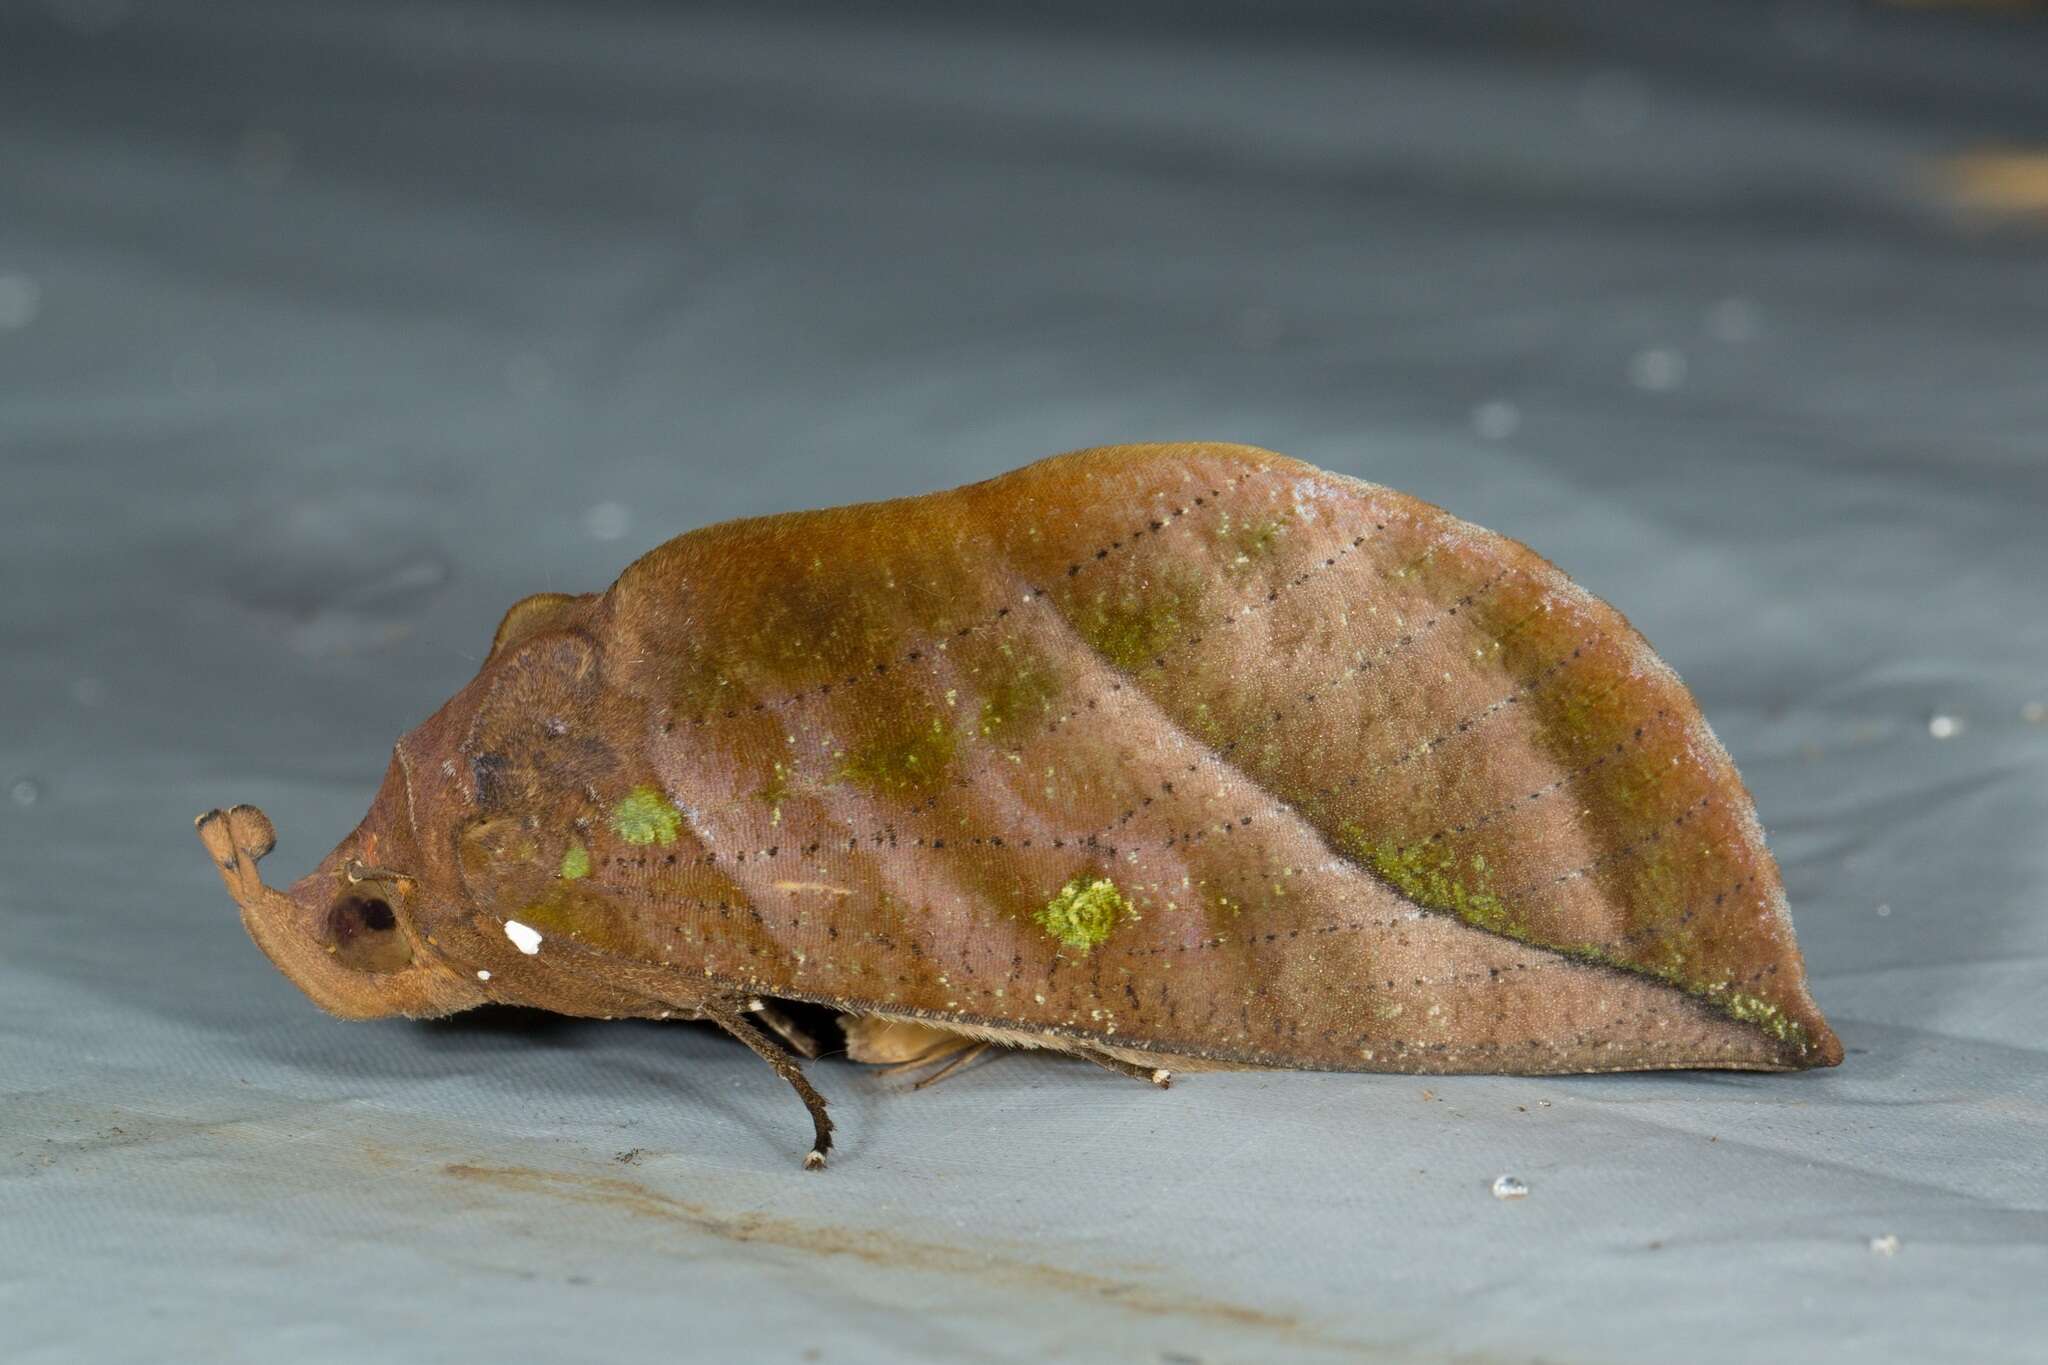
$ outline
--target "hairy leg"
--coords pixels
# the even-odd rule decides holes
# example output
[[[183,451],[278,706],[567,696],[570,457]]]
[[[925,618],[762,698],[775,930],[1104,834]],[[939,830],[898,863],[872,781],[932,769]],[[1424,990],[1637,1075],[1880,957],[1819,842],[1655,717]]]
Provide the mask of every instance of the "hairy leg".
[[[821,1169],[832,1144],[833,1123],[828,1114],[826,1101],[810,1084],[796,1059],[776,1046],[744,1017],[746,1001],[707,1001],[700,1007],[703,1015],[754,1051],[794,1088],[806,1106],[814,1125],[814,1145],[805,1158],[806,1169]]]

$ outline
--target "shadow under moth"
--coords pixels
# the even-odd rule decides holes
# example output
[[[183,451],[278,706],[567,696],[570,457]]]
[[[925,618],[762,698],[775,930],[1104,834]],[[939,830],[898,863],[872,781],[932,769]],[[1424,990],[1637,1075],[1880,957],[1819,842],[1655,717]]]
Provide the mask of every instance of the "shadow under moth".
[[[816,1129],[807,1165],[822,1165],[833,1126],[794,1054],[815,1052],[782,1006],[804,1001],[839,1013],[855,1060],[895,1062],[991,1043],[1068,1052],[1162,1085],[1174,1071],[1240,1067],[1427,1073],[1565,1073],[1670,1068],[1786,1070],[1839,1063],[1841,1047],[1809,996],[1779,876],[1745,787],[1683,685],[1623,617],[1525,547],[1404,495],[1253,448],[1189,443],[1084,450],[946,493],[721,524],[676,537],[635,562],[602,594],[531,596],[511,607],[476,678],[403,740],[362,824],[288,891],[266,887],[256,868],[275,834],[255,807],[207,812],[197,826],[258,946],[318,1004],[341,1017],[437,1016],[496,1001],[579,1016],[709,1020],[749,1046],[800,1092]]]

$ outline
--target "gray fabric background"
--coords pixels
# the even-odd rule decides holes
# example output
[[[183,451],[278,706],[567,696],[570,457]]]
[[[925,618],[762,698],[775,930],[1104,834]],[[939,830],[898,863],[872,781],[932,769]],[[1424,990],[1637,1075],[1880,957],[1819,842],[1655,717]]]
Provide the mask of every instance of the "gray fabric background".
[[[2047,226],[1960,212],[1931,167],[1971,147],[2048,145],[2048,22],[1825,5],[1300,8],[993,12],[548,6],[63,3],[0,14],[0,1360],[72,1361],[2011,1361],[2048,1359],[2048,724]],[[489,1018],[345,1025],[317,1013],[249,945],[188,824],[207,805],[259,802],[283,833],[271,880],[296,877],[362,814],[393,742],[472,674],[501,609],[529,590],[601,588],[639,550],[715,519],[949,486],[1085,443],[1187,437],[1248,440],[1414,492],[1528,542],[1624,609],[1690,682],[1754,790],[1784,868],[1817,994],[1851,1054],[1832,1074],[1530,1080],[1219,1074],[1156,1093],[1078,1064],[1009,1057],[919,1093],[839,1061],[816,1065],[845,1142],[826,1175],[801,1173],[802,1112],[737,1045],[693,1027]],[[1518,1204],[1488,1194],[1504,1171],[1533,1187]]]

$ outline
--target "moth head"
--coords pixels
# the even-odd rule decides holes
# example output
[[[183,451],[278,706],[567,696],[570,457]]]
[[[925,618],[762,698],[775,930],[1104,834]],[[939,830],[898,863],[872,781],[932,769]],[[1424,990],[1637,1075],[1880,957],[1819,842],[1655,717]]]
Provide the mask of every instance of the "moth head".
[[[268,817],[251,805],[201,814],[195,826],[239,908],[245,929],[273,963],[323,1009],[345,1018],[442,1015],[482,1002],[481,992],[429,952],[417,924],[427,894],[412,876],[364,856],[379,850],[402,855],[406,851],[379,837],[377,810],[313,872],[283,891],[263,883],[256,863],[275,846],[276,836]]]

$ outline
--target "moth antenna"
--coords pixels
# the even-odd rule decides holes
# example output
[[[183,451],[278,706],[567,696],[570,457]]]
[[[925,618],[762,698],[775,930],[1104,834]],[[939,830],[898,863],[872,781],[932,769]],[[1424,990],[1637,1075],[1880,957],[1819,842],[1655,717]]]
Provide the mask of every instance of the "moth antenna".
[[[832,1144],[833,1123],[828,1113],[826,1100],[813,1088],[796,1059],[780,1049],[743,1017],[744,1003],[736,1010],[730,1002],[707,1000],[700,1007],[704,1016],[752,1050],[794,1088],[806,1106],[814,1125],[814,1143],[804,1160],[805,1169],[822,1169]]]

